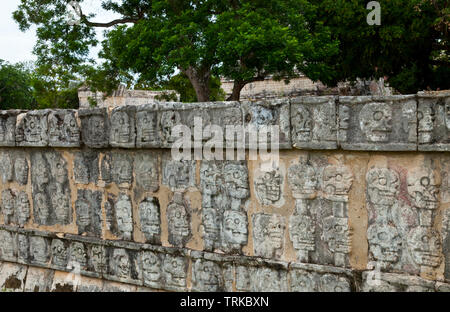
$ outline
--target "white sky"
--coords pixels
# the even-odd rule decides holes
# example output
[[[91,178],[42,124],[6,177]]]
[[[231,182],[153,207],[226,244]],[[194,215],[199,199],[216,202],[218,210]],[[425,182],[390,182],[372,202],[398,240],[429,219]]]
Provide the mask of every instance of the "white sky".
[[[37,58],[31,53],[36,42],[35,29],[33,28],[24,33],[20,31],[17,23],[13,20],[12,15],[13,11],[15,11],[20,3],[20,0],[0,0],[0,58],[11,63],[26,61],[33,61]],[[102,10],[100,5],[101,1],[97,0],[85,0],[81,5],[84,14],[96,13],[97,17],[92,21],[107,22],[117,17]],[[98,29],[97,32],[98,39],[102,39],[102,33],[104,29]],[[94,51],[91,52],[92,56],[97,56],[98,48]]]

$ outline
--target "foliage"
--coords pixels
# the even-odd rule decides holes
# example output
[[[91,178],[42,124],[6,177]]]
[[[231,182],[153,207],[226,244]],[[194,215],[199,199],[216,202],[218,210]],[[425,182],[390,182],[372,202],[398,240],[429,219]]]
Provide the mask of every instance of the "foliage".
[[[36,104],[33,98],[32,79],[29,71],[24,64],[16,64],[12,65],[1,60],[0,61],[0,109],[29,109],[34,108]]]
[[[328,63],[334,65],[332,84],[345,80],[354,80],[358,78],[377,78],[387,76],[391,86],[403,93],[414,93],[421,89],[450,88],[450,61],[449,54],[450,48],[449,41],[450,17],[449,10],[450,2],[446,0],[381,0],[381,25],[368,25],[365,18],[369,12],[366,8],[367,1],[359,0],[313,0],[319,7],[318,18],[324,21],[324,25],[331,28],[333,35],[340,43],[338,56],[329,58]]]

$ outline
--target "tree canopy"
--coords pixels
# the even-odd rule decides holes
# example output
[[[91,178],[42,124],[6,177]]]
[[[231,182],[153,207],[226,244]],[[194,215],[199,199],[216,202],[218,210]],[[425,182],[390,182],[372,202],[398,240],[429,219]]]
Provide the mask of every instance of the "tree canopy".
[[[302,73],[313,80],[332,86],[341,81],[353,81],[357,78],[367,79],[387,77],[391,86],[404,93],[411,93],[421,89],[450,88],[449,43],[450,8],[448,0],[381,0],[381,25],[367,25],[367,0],[114,0],[101,0],[103,10],[116,13],[119,17],[110,21],[97,21],[94,14],[86,14],[81,10],[80,24],[71,26],[66,22],[66,0],[23,0],[13,15],[23,31],[36,24],[38,40],[34,52],[38,57],[37,65],[41,72],[60,89],[67,88],[70,81],[84,79],[89,86],[102,91],[114,89],[120,83],[132,86],[160,87],[170,82],[181,89],[187,77],[198,101],[206,101],[216,98],[212,89],[214,77],[234,79],[233,93],[229,99],[238,100],[244,84],[270,77],[286,81]],[[89,56],[90,48],[99,44],[95,36],[95,28],[105,29],[105,39],[101,44],[99,55],[102,62],[98,65]],[[195,99],[190,94],[185,99]]]
[[[112,21],[94,22],[94,16],[81,13],[81,24],[69,26],[65,18],[66,0],[23,0],[14,15],[22,30],[28,29],[32,24],[37,25],[38,42],[35,49],[39,66],[52,66],[54,73],[67,77],[79,73],[84,74],[89,63],[89,47],[97,45],[94,28],[99,27],[104,28],[106,39],[102,44],[100,55],[105,61],[101,66],[102,73],[112,73],[116,82],[155,84],[167,80],[181,72],[190,80],[199,101],[205,101],[211,98],[210,81],[212,76],[222,76],[234,79],[235,87],[232,98],[237,99],[244,84],[272,75],[277,79],[288,79],[296,76],[301,71],[313,79],[329,81],[331,67],[322,62],[323,56],[330,57],[338,53],[337,41],[331,39],[331,33],[316,17],[318,7],[305,0],[140,0],[102,1],[103,9],[119,14],[120,18]],[[84,2],[79,1],[82,8]]]

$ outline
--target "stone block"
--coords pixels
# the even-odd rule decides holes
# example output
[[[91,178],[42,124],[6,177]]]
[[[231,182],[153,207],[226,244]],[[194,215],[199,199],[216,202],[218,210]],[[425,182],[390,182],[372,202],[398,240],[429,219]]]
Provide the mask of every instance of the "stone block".
[[[109,144],[113,147],[132,148],[136,148],[136,128],[135,124],[136,112],[136,106],[120,106],[112,110],[110,117],[110,123]]]
[[[159,130],[158,125],[158,104],[151,104],[139,105],[136,110],[136,129],[137,133],[136,138],[136,148],[153,148],[160,147],[161,143],[161,139]]]
[[[0,291],[9,292],[23,292],[25,287],[25,279],[27,275],[27,266],[17,264],[9,263],[0,263]]]
[[[274,143],[273,147],[283,148],[291,148],[290,117],[290,105],[289,100],[286,98],[284,99],[257,101],[256,102],[246,101],[241,102],[241,106],[243,111],[244,121],[244,126],[248,129],[258,132],[258,136],[256,139],[246,134],[246,147],[253,140],[252,144],[266,143],[268,148]],[[278,138],[273,137],[277,131],[278,133]]]
[[[104,108],[89,108],[85,109],[81,109],[78,111],[78,115],[81,121],[81,128],[82,140],[84,144],[91,148],[101,148],[108,147],[109,139],[109,131],[110,127],[106,109]]]
[[[295,148],[306,149],[337,149],[337,123],[335,98],[332,96],[313,97],[305,96],[291,99],[290,121],[291,125],[292,144]]]
[[[20,110],[2,110],[0,113],[0,146],[15,146],[16,144],[15,130],[17,117],[21,112]]]
[[[49,292],[52,286],[54,271],[42,268],[34,267],[29,267],[27,272],[26,281],[24,289],[25,292]]]
[[[418,129],[418,149],[421,151],[450,151],[450,92],[444,92],[436,94],[424,92],[418,92],[418,107],[417,111]]]
[[[49,141],[48,130],[48,116],[51,110],[38,110],[34,111],[29,111],[26,113],[19,114],[17,117],[15,132],[16,146],[22,146],[43,147],[48,146]]]
[[[76,214],[77,218],[76,221],[78,228],[78,233],[80,234],[85,233],[89,235],[100,237],[102,233],[102,211],[101,207],[102,199],[102,193],[99,191],[86,190],[82,189],[77,189],[77,199],[75,203]]]
[[[81,133],[76,114],[76,111],[72,110],[51,110],[48,115],[48,134],[49,146],[58,147],[79,147],[81,142]]]
[[[338,113],[339,119],[339,144],[342,149],[347,150],[386,151],[412,151],[417,150],[417,121],[416,117],[417,101],[414,95],[374,97],[367,96],[349,97],[344,96],[339,97]]]
[[[106,247],[106,266],[107,270],[104,275],[105,278],[111,280],[119,282],[137,285],[142,285],[142,271],[141,256],[139,252],[130,249],[110,247]]]

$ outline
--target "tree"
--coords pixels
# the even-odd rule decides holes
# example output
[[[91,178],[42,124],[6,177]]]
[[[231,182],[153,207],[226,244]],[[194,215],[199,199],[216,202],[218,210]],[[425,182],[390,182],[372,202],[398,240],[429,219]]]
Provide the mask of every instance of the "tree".
[[[338,54],[337,41],[331,39],[331,33],[316,17],[318,7],[305,0],[140,0],[102,1],[102,8],[117,13],[122,17],[111,21],[93,22],[93,15],[86,15],[81,11],[80,25],[69,26],[64,18],[66,0],[23,0],[14,15],[22,30],[28,29],[32,24],[37,25],[38,42],[35,51],[38,57],[39,66],[56,66],[55,73],[70,74],[82,73],[86,68],[89,47],[97,44],[93,29],[97,27],[105,28],[106,37],[100,56],[106,60],[102,67],[103,72],[114,72],[121,76],[116,80],[129,82],[136,79],[149,85],[157,85],[162,81],[167,81],[180,71],[189,79],[199,101],[208,101],[211,97],[211,77],[221,75],[235,80],[235,85],[231,99],[238,99],[240,91],[245,84],[273,74],[276,79],[288,80],[302,71],[313,79],[319,79],[326,82],[332,77],[331,66],[325,64],[321,59]]]
[[[16,64],[12,65],[0,59],[0,109],[33,109],[36,105],[33,96],[33,90],[31,84],[31,74],[26,68],[25,64]]]
[[[365,20],[369,12],[366,8],[367,0],[313,0],[314,4],[318,5],[318,19],[323,20],[325,25],[331,28],[334,39],[338,39],[340,43],[338,56],[329,58],[328,64],[334,64],[331,72],[335,74],[330,84],[335,84],[340,81],[347,80],[353,81],[357,78],[377,78],[387,76],[390,85],[402,93],[414,93],[422,89],[450,88],[450,36],[450,2],[446,0],[383,0],[379,1],[381,8],[381,25],[369,26]]]

